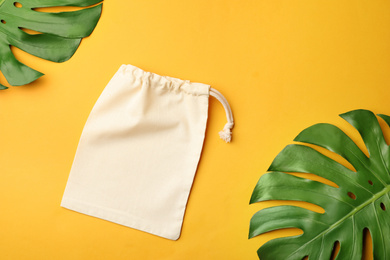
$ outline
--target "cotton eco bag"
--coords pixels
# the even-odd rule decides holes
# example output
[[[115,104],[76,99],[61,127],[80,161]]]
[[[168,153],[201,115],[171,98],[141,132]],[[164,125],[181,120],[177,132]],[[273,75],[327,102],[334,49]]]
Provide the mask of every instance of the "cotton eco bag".
[[[122,65],[106,87],[91,112],[82,133],[62,201],[61,206],[76,211],[173,240],[179,238],[185,210],[189,194],[200,157],[204,140],[208,113],[209,95],[216,97],[224,106],[229,120],[220,134],[225,141],[230,142],[231,130],[233,126],[232,114],[228,103],[220,93],[206,85],[150,73],[130,65]]]

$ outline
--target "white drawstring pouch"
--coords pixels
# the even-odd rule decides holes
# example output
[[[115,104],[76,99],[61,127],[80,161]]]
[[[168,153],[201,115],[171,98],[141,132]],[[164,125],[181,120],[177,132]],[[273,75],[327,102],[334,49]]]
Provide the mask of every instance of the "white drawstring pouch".
[[[224,106],[229,121],[220,135],[226,142],[230,142],[233,120],[230,108],[225,98],[217,91],[207,85],[154,74],[130,65],[122,65],[106,87],[93,108],[82,133],[61,204],[62,207],[176,241],[180,235],[186,205],[203,146],[208,115],[209,95],[215,96]]]

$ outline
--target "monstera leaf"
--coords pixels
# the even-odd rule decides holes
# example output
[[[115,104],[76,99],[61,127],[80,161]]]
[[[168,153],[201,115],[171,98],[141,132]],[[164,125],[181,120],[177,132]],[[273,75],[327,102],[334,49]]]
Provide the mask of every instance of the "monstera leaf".
[[[354,171],[333,160],[314,149],[304,145],[295,144],[289,145],[275,158],[266,174],[261,177],[254,190],[251,199],[251,203],[269,200],[288,200],[303,201],[315,204],[321,207],[326,211],[322,214],[294,206],[277,206],[261,210],[252,217],[250,224],[250,238],[254,237],[266,232],[286,228],[298,228],[303,230],[303,235],[274,239],[263,245],[258,251],[259,259],[264,260],[277,260],[302,259],[307,256],[312,260],[330,259],[334,245],[338,240],[340,247],[336,260],[353,260],[362,258],[363,240],[363,230],[368,229],[372,237],[374,259],[379,260],[390,259],[390,192],[390,155],[389,146],[385,141],[381,128],[376,117],[372,112],[365,110],[357,110],[340,115],[358,130],[368,150],[369,158],[365,155],[351,139],[338,128],[329,124],[318,124],[304,130],[296,137],[295,141],[316,145],[325,148],[342,156],[354,167]],[[311,173],[328,179],[339,187],[330,186],[320,182],[294,176],[285,172]],[[379,115],[386,123],[390,126],[390,117],[385,115]]]
[[[42,76],[43,74],[23,64],[16,59],[13,54],[10,47],[11,45],[31,54],[44,59],[56,62],[63,62],[67,60],[74,54],[78,47],[82,38],[90,35],[99,20],[101,13],[102,4],[93,7],[70,12],[49,13],[36,11],[35,8],[62,6],[69,6],[84,7],[93,5],[103,1],[101,0],[0,0],[0,69],[10,85],[15,86],[27,84]],[[28,29],[38,32],[31,34],[22,29]],[[5,89],[5,86],[0,84],[0,89]]]

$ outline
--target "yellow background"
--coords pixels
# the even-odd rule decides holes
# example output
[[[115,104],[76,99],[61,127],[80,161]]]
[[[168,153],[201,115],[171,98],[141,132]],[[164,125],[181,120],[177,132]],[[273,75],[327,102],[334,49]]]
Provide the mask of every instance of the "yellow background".
[[[390,59],[390,2],[386,0],[251,0],[245,1],[223,0],[200,0],[194,1],[172,0],[133,0],[129,1],[105,0],[101,19],[91,37],[84,39],[79,49],[70,61],[60,64],[51,63],[14,49],[15,54],[21,61],[47,75],[27,86],[15,87],[0,92],[0,259],[206,259],[257,259],[256,250],[269,239],[284,235],[299,234],[297,230],[278,231],[247,240],[250,217],[261,208],[272,206],[274,202],[248,205],[253,188],[261,175],[265,172],[275,156],[303,129],[318,122],[332,122],[358,139],[356,131],[336,115],[353,109],[362,108],[389,115]],[[217,135],[227,120],[222,107],[215,99],[210,100],[209,120],[203,152],[186,211],[181,238],[175,242],[61,208],[60,203],[82,129],[92,107],[110,78],[124,62],[156,73],[209,84],[222,92],[229,101],[234,113],[236,123],[231,144],[225,144]],[[301,204],[316,210],[313,206]]]

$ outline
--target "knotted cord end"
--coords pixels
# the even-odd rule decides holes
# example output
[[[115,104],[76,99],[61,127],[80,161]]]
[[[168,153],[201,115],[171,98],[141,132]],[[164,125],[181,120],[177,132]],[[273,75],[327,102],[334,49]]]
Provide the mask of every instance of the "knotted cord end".
[[[219,134],[220,138],[226,142],[227,143],[231,142],[232,137],[232,133],[233,123],[227,123],[223,129],[223,130],[219,132]]]

